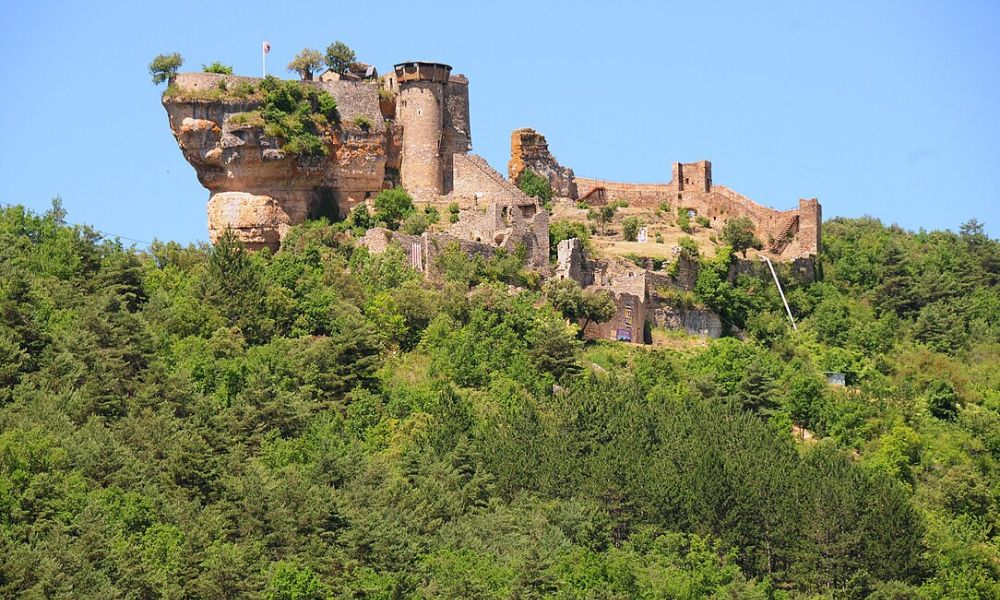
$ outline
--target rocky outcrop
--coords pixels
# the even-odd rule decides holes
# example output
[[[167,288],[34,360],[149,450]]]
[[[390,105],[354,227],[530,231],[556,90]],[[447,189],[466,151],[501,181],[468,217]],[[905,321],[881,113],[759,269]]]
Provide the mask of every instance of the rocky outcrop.
[[[543,135],[530,128],[524,128],[513,131],[511,139],[511,157],[508,167],[508,174],[511,182],[516,182],[526,168],[538,174],[547,178],[551,185],[555,196],[576,199],[578,195],[573,170],[560,165],[549,151],[547,141]]]
[[[214,241],[229,227],[250,248],[277,247],[288,228],[312,217],[342,215],[380,190],[385,179],[387,138],[375,85],[362,82],[317,82],[313,83],[337,98],[340,121],[322,137],[328,154],[312,157],[298,156],[282,152],[282,140],[266,135],[260,121],[233,116],[260,109],[260,101],[253,98],[241,99],[213,90],[232,90],[242,83],[258,83],[257,79],[200,73],[187,73],[175,76],[171,92],[163,98],[171,129],[186,160],[194,167],[200,183],[210,191],[208,210],[210,238]]]

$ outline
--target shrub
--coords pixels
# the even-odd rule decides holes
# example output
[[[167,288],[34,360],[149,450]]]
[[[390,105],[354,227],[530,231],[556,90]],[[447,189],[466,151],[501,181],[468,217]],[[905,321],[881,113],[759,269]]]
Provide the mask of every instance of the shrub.
[[[245,98],[248,96],[253,95],[256,91],[256,87],[253,83],[249,82],[239,82],[233,91],[233,95],[238,98]]]
[[[692,229],[690,223],[689,209],[685,207],[677,207],[677,224],[680,229],[686,233],[691,233]]]
[[[431,223],[431,217],[426,213],[412,212],[403,219],[400,228],[404,233],[411,235],[419,235],[426,231]]]
[[[233,74],[233,70],[232,66],[224,64],[218,61],[215,61],[208,65],[202,65],[202,72],[209,73],[231,75]]]
[[[554,259],[557,255],[557,249],[559,242],[573,238],[578,238],[583,242],[584,248],[589,250],[589,244],[590,232],[586,224],[581,222],[564,220],[550,222],[549,232],[550,250],[550,257]]]
[[[335,99],[325,91],[293,81],[282,81],[269,75],[260,85],[265,94],[261,111],[265,125],[265,134],[285,140],[281,150],[290,154],[313,155],[325,154],[330,150],[319,137],[329,125],[339,119]]]
[[[589,205],[584,201],[580,200],[576,202],[576,207],[579,209],[585,210],[589,209]]]
[[[152,82],[157,85],[164,82],[167,82],[174,77],[183,63],[183,57],[178,53],[157,55],[148,66],[149,73],[152,77]]]
[[[690,237],[683,237],[679,239],[678,244],[681,249],[681,255],[693,259],[697,258],[699,255],[698,245],[694,239]]]
[[[440,213],[436,207],[429,204],[423,208],[424,213],[429,219],[431,223],[436,223],[440,221]]]
[[[597,221],[600,226],[601,235],[603,235],[606,229],[606,225],[612,221],[617,210],[617,206],[614,202],[591,210],[588,214],[588,218]]]
[[[386,227],[392,230],[398,229],[402,220],[415,211],[411,198],[401,186],[390,189],[381,191],[374,201],[376,221],[383,223]]]
[[[527,195],[538,199],[544,204],[550,203],[553,193],[551,186],[548,179],[536,173],[530,169],[525,169],[518,178],[518,187]]]
[[[349,218],[350,224],[356,227],[367,229],[372,225],[373,221],[366,205],[365,204],[361,204],[353,209]]]
[[[458,204],[453,202],[448,205],[449,217],[449,222],[454,223],[458,222],[459,218],[460,208]]]
[[[655,234],[655,242],[660,244],[664,243],[664,239],[661,233],[660,234],[659,232]]]
[[[636,241],[639,230],[642,224],[637,216],[629,216],[624,219],[622,223],[622,232],[623,236],[626,241]]]
[[[696,216],[696,222],[701,226],[707,228],[711,226],[711,221],[707,217],[703,216]]]
[[[378,96],[380,100],[390,101],[395,99],[395,94],[389,90],[385,88],[378,88]]]
[[[263,127],[265,123],[261,111],[256,111],[242,112],[231,115],[228,119],[229,124],[235,126],[258,127]]]
[[[353,120],[354,124],[366,132],[369,131],[372,125],[371,120],[367,117],[363,115],[357,115]]]

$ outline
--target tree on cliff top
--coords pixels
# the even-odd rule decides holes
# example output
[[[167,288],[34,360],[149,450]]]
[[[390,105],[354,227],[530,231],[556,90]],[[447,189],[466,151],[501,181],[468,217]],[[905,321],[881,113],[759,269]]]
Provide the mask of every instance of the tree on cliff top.
[[[288,64],[287,69],[293,72],[297,72],[303,80],[312,81],[313,75],[323,65],[323,57],[317,50],[306,48],[297,54],[293,61]]]
[[[356,61],[356,55],[354,51],[343,42],[338,40],[328,46],[326,50],[325,59],[326,65],[333,71],[340,74],[344,74],[352,63]]]
[[[158,85],[171,79],[175,76],[178,70],[183,63],[183,57],[177,52],[169,54],[163,54],[157,55],[149,65],[149,72],[152,77],[152,82]]]

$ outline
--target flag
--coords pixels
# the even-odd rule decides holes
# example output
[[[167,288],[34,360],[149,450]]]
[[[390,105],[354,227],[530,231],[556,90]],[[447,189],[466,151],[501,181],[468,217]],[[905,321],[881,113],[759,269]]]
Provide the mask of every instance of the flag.
[[[266,54],[270,52],[271,47],[268,41],[263,41],[262,48],[263,53]]]

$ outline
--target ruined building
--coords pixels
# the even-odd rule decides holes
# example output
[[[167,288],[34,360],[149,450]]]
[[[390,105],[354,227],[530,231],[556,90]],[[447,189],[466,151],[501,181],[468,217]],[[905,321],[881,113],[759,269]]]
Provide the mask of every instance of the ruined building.
[[[763,206],[725,186],[715,184],[712,179],[712,164],[708,161],[673,164],[671,181],[664,183],[626,183],[576,176],[573,170],[559,164],[549,150],[544,136],[531,129],[518,129],[512,133],[509,177],[515,181],[526,168],[548,178],[555,192],[564,197],[596,206],[618,199],[626,200],[630,206],[654,209],[665,203],[673,208],[682,207],[719,225],[731,218],[745,216],[754,224],[756,236],[764,243],[767,250],[783,260],[817,256],[820,244],[821,207],[817,199],[800,199],[796,209],[780,211]]]

